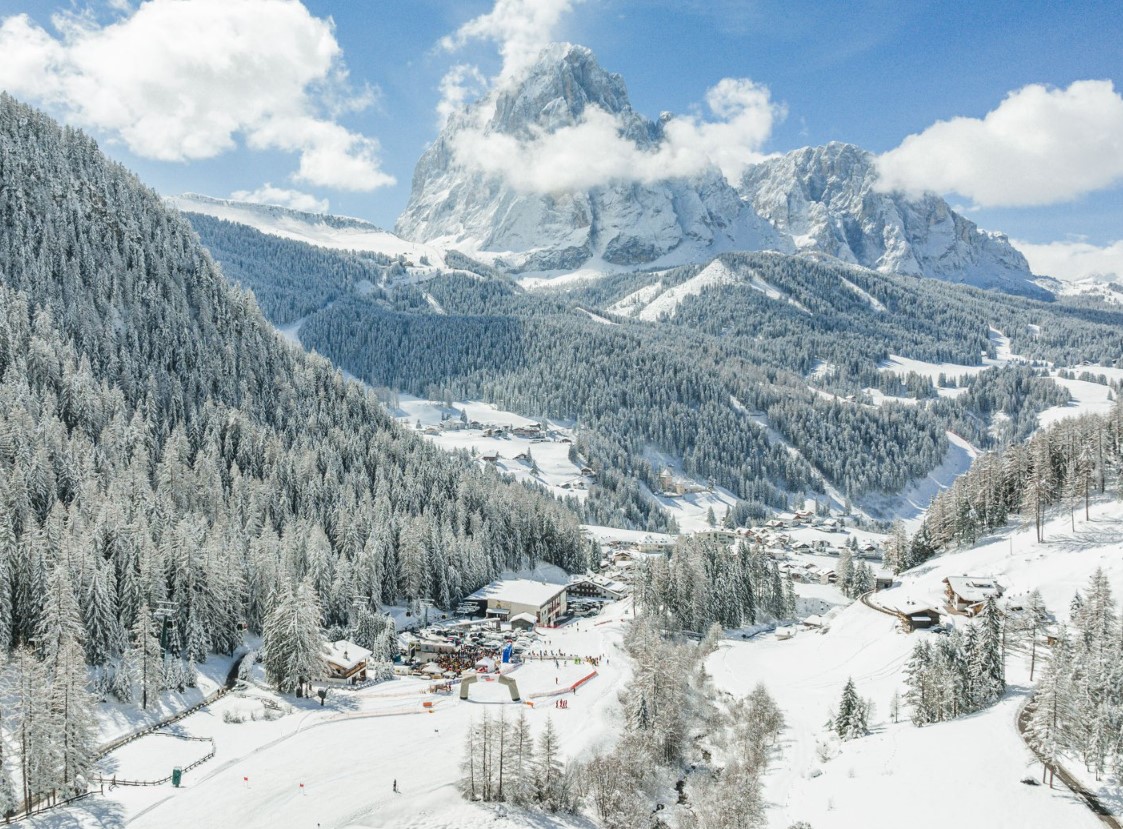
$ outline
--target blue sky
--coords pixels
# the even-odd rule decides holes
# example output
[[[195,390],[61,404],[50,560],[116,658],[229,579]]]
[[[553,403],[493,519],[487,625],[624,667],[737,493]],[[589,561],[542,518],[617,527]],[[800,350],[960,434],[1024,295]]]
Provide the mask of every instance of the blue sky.
[[[724,78],[749,78],[787,110],[755,152],[777,152],[833,140],[853,142],[881,155],[939,121],[959,117],[980,119],[1000,106],[1005,97],[1033,83],[1064,90],[1077,81],[1106,80],[1123,92],[1123,15],[1118,2],[897,2],[827,3],[798,0],[533,0],[539,7],[556,6],[554,17],[528,32],[490,31],[451,51],[438,45],[442,38],[491,11],[497,0],[353,2],[308,0],[283,22],[272,0],[226,0],[270,19],[248,30],[263,50],[291,36],[305,68],[268,90],[249,70],[211,93],[206,86],[184,89],[184,64],[159,65],[169,48],[145,50],[129,46],[147,35],[134,1],[84,3],[0,0],[0,49],[27,57],[0,71],[0,85],[95,134],[106,149],[162,192],[197,191],[220,197],[272,188],[306,194],[332,210],[390,226],[407,201],[413,164],[437,131],[442,79],[454,64],[474,64],[488,80],[504,71],[499,51],[513,37],[568,40],[592,47],[603,66],[624,76],[635,107],[652,118],[664,110],[710,118],[701,104],[708,90]],[[1031,193],[1006,194],[1000,181],[985,192],[960,184],[971,172],[930,170],[913,184],[939,190],[981,225],[1035,244],[1080,242],[1099,249],[1123,239],[1123,190],[1119,175],[1102,172],[1120,138],[1073,151],[1086,160],[1057,163],[1058,176],[1089,179],[1075,193],[1043,184]],[[235,118],[273,93],[284,117],[233,126],[226,141],[220,127],[205,135],[185,134],[183,125],[153,118],[141,131],[129,120],[158,91],[163,71],[169,79],[165,97],[200,95],[195,106],[202,112],[209,95],[221,96]],[[974,134],[967,123],[960,135],[934,135],[893,157],[910,171],[944,146],[971,151]],[[203,26],[193,50],[201,66],[242,48],[244,40],[226,39]],[[86,102],[89,86],[46,83],[39,63],[45,54],[72,81],[78,64],[98,91],[99,107]],[[156,0],[143,16],[147,27],[176,28],[188,42],[192,33],[173,13],[174,0]],[[131,25],[135,31],[99,53],[90,34]],[[120,82],[133,115],[100,94]],[[296,92],[308,97],[303,111],[289,110],[283,100]],[[204,18],[213,0],[190,0]],[[984,178],[990,169],[984,156],[972,170]],[[122,63],[107,70],[88,68],[97,61]],[[53,21],[58,12],[69,13],[69,23]],[[241,82],[247,84],[244,101],[236,96]],[[499,0],[514,8],[529,0]],[[1084,100],[1084,112],[1103,97]],[[285,75],[275,66],[265,78]]]

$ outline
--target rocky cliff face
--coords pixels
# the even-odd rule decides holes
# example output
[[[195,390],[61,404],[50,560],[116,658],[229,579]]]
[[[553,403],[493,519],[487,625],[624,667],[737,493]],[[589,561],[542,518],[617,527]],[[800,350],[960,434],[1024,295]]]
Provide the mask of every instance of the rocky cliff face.
[[[849,144],[832,143],[825,146],[801,149],[748,168],[739,185],[740,194],[780,232],[790,237],[798,250],[826,253],[845,261],[880,271],[925,276],[1020,294],[1038,295],[1044,293],[1033,281],[1027,261],[1001,234],[985,233],[934,194],[913,200],[898,193],[883,193],[875,189],[877,175],[873,154]]]
[[[396,225],[397,234],[416,241],[502,254],[513,271],[573,270],[588,265],[636,266],[690,262],[729,250],[769,250],[825,254],[879,271],[911,274],[1043,297],[1024,258],[1000,235],[985,233],[934,194],[917,200],[877,191],[874,157],[858,147],[837,143],[794,151],[750,167],[734,187],[715,166],[691,178],[670,178],[653,184],[607,181],[582,191],[552,194],[520,191],[502,175],[466,162],[458,151],[467,137],[503,135],[527,141],[581,123],[593,108],[612,115],[621,133],[643,151],[659,146],[664,122],[647,120],[631,108],[623,79],[602,69],[588,48],[558,43],[544,51],[535,65],[520,81],[499,88],[452,118],[416,166],[410,202]]]
[[[594,259],[621,266],[644,265],[663,259],[679,263],[723,250],[744,249],[790,250],[792,246],[744,202],[716,168],[689,179],[672,179],[654,184],[608,182],[585,191],[553,194],[519,192],[498,174],[488,174],[460,163],[454,147],[466,131],[474,130],[484,135],[498,133],[523,139],[580,123],[589,107],[595,107],[616,117],[622,134],[642,149],[655,147],[661,138],[661,123],[647,120],[631,108],[622,78],[604,71],[587,48],[560,43],[546,50],[526,77],[516,85],[499,89],[453,118],[416,166],[410,201],[395,230],[405,238],[494,252],[510,252],[512,263],[522,270],[574,269]]]

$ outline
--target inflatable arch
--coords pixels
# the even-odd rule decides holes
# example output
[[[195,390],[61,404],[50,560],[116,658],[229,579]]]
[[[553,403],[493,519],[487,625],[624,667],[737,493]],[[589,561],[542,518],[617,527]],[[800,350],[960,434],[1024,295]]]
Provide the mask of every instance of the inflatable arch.
[[[508,676],[498,676],[497,681],[508,688],[513,702],[519,702],[521,698],[516,681]],[[479,674],[473,674],[461,679],[460,686],[460,700],[468,700],[471,685],[479,681]]]

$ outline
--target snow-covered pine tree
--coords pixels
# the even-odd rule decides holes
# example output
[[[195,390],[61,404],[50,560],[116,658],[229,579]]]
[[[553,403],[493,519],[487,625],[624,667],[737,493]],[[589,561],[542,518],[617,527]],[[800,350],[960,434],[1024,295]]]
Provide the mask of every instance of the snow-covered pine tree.
[[[1025,732],[1027,742],[1043,763],[1042,782],[1045,782],[1047,773],[1053,773],[1062,753],[1066,748],[1074,717],[1069,681],[1072,653],[1072,646],[1066,631],[1062,628],[1053,649],[1053,657],[1043,672],[1034,692],[1033,705]]]
[[[895,521],[891,529],[890,534],[884,545],[883,564],[894,573],[899,573],[906,569],[909,543],[906,530],[902,522]]]
[[[119,668],[120,673],[127,672],[120,681],[139,684],[142,708],[147,709],[149,699],[163,689],[163,680],[162,649],[156,633],[157,624],[152,615],[147,602],[141,604],[131,631],[131,645]]]
[[[92,665],[104,665],[123,650],[125,637],[118,618],[115,605],[115,598],[111,593],[108,574],[108,566],[95,566],[89,579],[82,606],[86,639],[86,659]]]
[[[852,596],[851,585],[854,571],[853,558],[853,549],[848,545],[844,545],[840,552],[839,559],[836,569],[837,586],[846,596]]]
[[[519,806],[526,806],[534,800],[535,788],[535,746],[525,711],[520,711],[519,715],[510,725],[505,743],[507,758],[505,765],[507,779],[504,788],[505,800]]]
[[[860,561],[853,569],[850,587],[850,596],[856,598],[874,589],[875,582],[875,578],[872,570],[866,562]]]
[[[50,714],[50,688],[46,668],[30,648],[21,645],[13,654],[11,663],[13,674],[13,699],[16,718],[14,733],[19,753],[24,809],[29,810],[37,798],[49,792],[56,781],[60,758],[55,729]]]
[[[479,748],[480,728],[474,719],[470,724],[466,734],[461,765],[460,791],[465,798],[472,801],[479,800],[483,784],[479,777],[482,771],[479,756]]]
[[[35,634],[35,642],[49,672],[52,676],[58,669],[64,645],[72,641],[84,641],[85,629],[72,582],[69,567],[61,561],[50,572],[47,583],[47,592],[44,597],[43,608]]]
[[[868,734],[868,707],[865,701],[858,695],[852,678],[848,678],[843,690],[838,709],[832,718],[832,727],[836,734],[843,740],[854,739]]]
[[[916,643],[905,668],[906,687],[905,700],[912,710],[911,719],[915,725],[920,726],[934,722],[938,719],[935,709],[934,691],[931,679],[933,664],[933,652],[931,646],[925,639]]]
[[[324,668],[322,654],[322,615],[317,595],[310,577],[301,582],[295,591],[288,589],[278,594],[275,606],[267,618],[263,634],[264,661],[267,677],[283,693],[304,693],[304,685],[320,677]]]
[[[48,700],[48,714],[57,749],[56,785],[59,790],[75,794],[84,791],[89,772],[93,766],[97,751],[97,727],[93,699],[87,689],[87,672],[84,659],[86,654],[79,640],[67,635],[59,645],[59,660],[52,675]]]
[[[567,771],[561,758],[557,732],[551,717],[546,719],[546,723],[538,739],[536,757],[535,799],[542,807],[551,811],[568,810],[571,801],[569,789]]]
[[[19,809],[19,798],[17,794],[9,766],[4,757],[0,761],[0,815],[7,815]]]
[[[976,644],[975,659],[972,672],[978,696],[975,704],[980,707],[988,705],[998,700],[1005,692],[1005,662],[1003,650],[1003,618],[995,597],[991,596],[985,602],[978,625],[979,633]]]

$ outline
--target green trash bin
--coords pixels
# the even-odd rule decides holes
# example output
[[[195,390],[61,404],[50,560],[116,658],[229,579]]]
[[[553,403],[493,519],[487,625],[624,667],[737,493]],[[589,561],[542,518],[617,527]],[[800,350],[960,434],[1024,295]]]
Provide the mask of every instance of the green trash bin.
[[[171,780],[173,787],[180,787],[183,772],[181,767],[174,767],[172,773]]]

